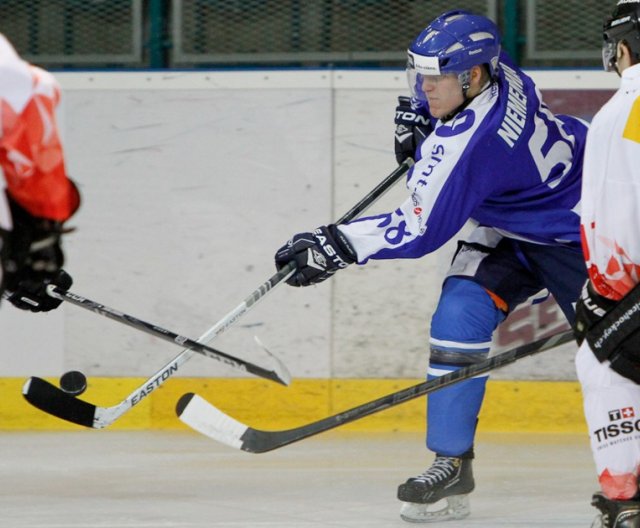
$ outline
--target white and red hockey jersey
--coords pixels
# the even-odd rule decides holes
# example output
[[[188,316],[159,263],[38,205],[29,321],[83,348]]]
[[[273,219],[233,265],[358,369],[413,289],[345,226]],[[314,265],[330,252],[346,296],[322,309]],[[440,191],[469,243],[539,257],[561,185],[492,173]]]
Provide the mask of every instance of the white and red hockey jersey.
[[[640,129],[640,64],[623,70],[620,88],[612,98],[594,117],[587,138],[583,171],[581,226],[582,242],[590,279],[599,294],[613,300],[619,300],[640,281]],[[585,415],[589,429],[592,451],[601,488],[609,499],[628,500],[637,494],[640,471],[640,386],[609,368],[609,361],[599,363],[585,339],[576,356],[577,373],[582,387]]]
[[[34,216],[64,221],[78,208],[79,198],[76,188],[66,175],[64,157],[55,118],[55,109],[60,99],[60,88],[54,77],[49,73],[22,60],[5,37],[0,33],[0,167],[4,175],[7,191],[15,201]]]
[[[597,293],[613,300],[619,300],[635,285],[640,281],[640,189],[640,64],[624,70],[620,88],[595,116],[590,126],[585,153],[583,173],[581,222],[582,242],[590,278]]]

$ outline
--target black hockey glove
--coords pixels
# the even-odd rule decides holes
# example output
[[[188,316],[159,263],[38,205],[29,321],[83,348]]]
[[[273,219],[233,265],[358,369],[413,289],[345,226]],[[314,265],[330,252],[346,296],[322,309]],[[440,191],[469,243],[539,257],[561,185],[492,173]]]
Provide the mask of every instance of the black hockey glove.
[[[61,270],[64,260],[60,239],[64,232],[62,223],[42,218],[34,217],[9,197],[13,226],[13,231],[2,233],[3,242],[2,253],[3,279],[2,290],[10,292],[9,301],[18,308],[35,312],[49,311],[58,307],[62,301],[51,298],[46,293],[46,286],[51,283],[67,290],[71,286],[72,280],[68,274]]]
[[[583,288],[581,295],[576,305],[575,321],[573,327],[574,335],[578,345],[581,345],[586,337],[589,330],[604,317],[609,310],[615,306],[616,302],[605,298],[599,295],[593,291],[590,281],[587,281]]]
[[[356,261],[356,253],[342,233],[333,225],[319,227],[312,233],[298,233],[276,252],[275,258],[276,268],[280,269],[293,261],[297,267],[296,272],[287,280],[287,284],[298,287],[311,285],[320,283],[332,276],[335,272],[346,267]]]
[[[52,284],[62,289],[67,290],[71,287],[73,280],[64,270],[60,269],[54,276],[47,278],[34,280],[30,279],[25,279],[19,282],[17,287],[10,295],[8,299],[12,304],[18,308],[35,312],[44,312],[52,310],[58,307],[63,302],[50,296],[46,292],[47,286]]]
[[[396,125],[395,132],[395,153],[398,164],[400,164],[408,158],[416,159],[416,150],[433,129],[426,110],[416,105],[412,105],[411,98],[404,96],[399,96],[394,121]]]
[[[595,357],[601,362],[608,360],[610,369],[640,385],[640,330],[638,330],[638,315],[636,310],[638,290],[638,285],[619,301],[613,301],[603,297],[594,292],[590,282],[583,290],[576,307],[576,316],[574,332],[579,345],[586,339]]]

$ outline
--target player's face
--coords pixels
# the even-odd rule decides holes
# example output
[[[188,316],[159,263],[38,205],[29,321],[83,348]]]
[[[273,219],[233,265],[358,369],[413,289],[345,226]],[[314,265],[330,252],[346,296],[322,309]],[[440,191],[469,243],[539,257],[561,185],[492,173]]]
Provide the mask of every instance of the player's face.
[[[464,98],[461,87],[456,74],[447,74],[443,75],[426,75],[422,77],[422,82],[421,87],[427,99],[429,106],[429,111],[433,117],[438,118],[444,117],[456,109],[464,102]]]

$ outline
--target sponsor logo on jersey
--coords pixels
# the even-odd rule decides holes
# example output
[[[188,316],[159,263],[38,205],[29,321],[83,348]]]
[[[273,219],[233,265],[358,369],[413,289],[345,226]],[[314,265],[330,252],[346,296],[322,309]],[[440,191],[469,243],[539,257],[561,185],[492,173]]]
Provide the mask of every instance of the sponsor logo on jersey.
[[[505,75],[507,94],[507,103],[504,116],[499,129],[498,134],[511,149],[518,141],[522,133],[526,122],[527,108],[527,97],[524,91],[524,87],[523,82],[515,70],[504,64],[501,65]]]
[[[609,421],[615,421],[619,420],[623,418],[631,418],[635,417],[635,415],[633,407],[625,407],[625,408],[609,411]]]
[[[634,420],[635,416],[635,411],[633,407],[624,407],[624,408],[609,410],[608,415],[609,421],[613,423],[595,430],[593,434],[598,442],[609,441],[609,444],[631,440],[632,433],[640,433],[640,420]],[[639,438],[635,434],[634,438]]]
[[[437,144],[433,146],[429,156],[420,160],[420,177],[416,180],[414,188],[421,187],[426,187],[428,184],[428,177],[432,174],[434,170],[443,159],[445,152],[444,146],[440,144]],[[423,168],[424,162],[426,162],[426,167]]]
[[[427,227],[426,228],[425,221],[423,215],[424,211],[420,204],[420,199],[417,193],[413,192],[411,196],[412,202],[414,207],[413,212],[417,218],[419,229],[419,236],[423,235],[426,231]]]

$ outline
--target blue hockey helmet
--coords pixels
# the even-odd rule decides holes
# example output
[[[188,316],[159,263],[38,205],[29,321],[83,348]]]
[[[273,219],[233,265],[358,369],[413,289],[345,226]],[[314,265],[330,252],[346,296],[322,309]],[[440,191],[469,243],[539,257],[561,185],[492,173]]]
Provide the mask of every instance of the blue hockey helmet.
[[[617,47],[618,43],[622,41],[628,46],[635,62],[640,62],[640,0],[622,0],[618,2],[611,16],[606,19],[603,26],[603,46],[602,50],[603,66],[606,71],[616,71]]]
[[[500,32],[495,23],[486,17],[464,10],[452,10],[442,14],[430,23],[411,44],[408,50],[408,60],[407,71],[412,95],[419,99],[425,99],[421,86],[423,75],[457,74],[465,94],[469,81],[469,73],[472,67],[478,65],[486,65],[492,79],[496,77],[501,46]]]

